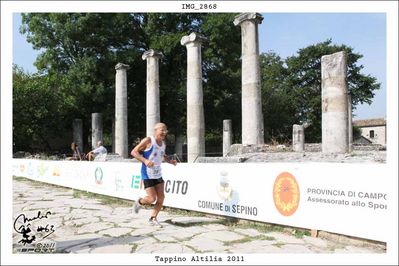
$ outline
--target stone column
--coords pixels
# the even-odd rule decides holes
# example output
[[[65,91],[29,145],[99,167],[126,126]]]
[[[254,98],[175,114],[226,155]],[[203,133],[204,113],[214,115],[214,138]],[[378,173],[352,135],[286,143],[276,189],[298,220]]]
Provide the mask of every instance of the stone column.
[[[292,146],[294,152],[303,152],[304,150],[304,144],[305,140],[304,127],[305,126],[301,125],[294,124],[293,127]]]
[[[264,129],[262,108],[261,95],[261,88],[259,56],[258,29],[258,25],[262,22],[263,18],[261,14],[257,13],[245,13],[235,16],[234,25],[241,25],[242,42],[242,145],[260,144],[264,144]]]
[[[179,135],[176,135],[175,140],[175,154],[178,156],[179,160],[183,160],[183,136]]]
[[[78,147],[80,152],[83,152],[83,126],[82,119],[74,119],[73,122],[73,141]]]
[[[116,71],[116,75],[115,86],[116,90],[115,101],[115,153],[117,153],[124,158],[128,158],[128,138],[127,115],[127,75],[126,70],[130,68],[127,64],[118,63],[115,67]]]
[[[112,153],[115,153],[115,118],[113,118],[112,121]]]
[[[97,146],[97,142],[99,141],[103,141],[103,131],[102,118],[102,114],[100,113],[92,113],[92,141],[91,139],[92,145],[92,149],[96,148]]]
[[[229,120],[223,120],[223,156],[225,157],[230,150],[230,148],[232,144],[233,133],[232,128],[232,120],[228,119]]]
[[[197,33],[193,32],[190,35],[182,37],[181,42],[182,45],[186,46],[187,50],[187,144],[188,162],[191,163],[196,161],[198,157],[205,155],[205,124],[204,119],[203,96],[202,80],[201,45],[202,41],[206,39]]]
[[[154,131],[155,124],[160,122],[160,106],[159,83],[159,58],[161,57],[161,53],[159,53],[151,49],[143,53],[142,58],[143,60],[147,60],[147,78],[146,83],[147,87],[146,98],[146,132],[147,136],[152,136]]]
[[[348,151],[351,152],[353,151],[353,132],[352,115],[352,105],[351,96],[348,92]]]
[[[347,153],[348,151],[348,102],[348,94],[346,81],[347,71],[347,61],[345,52],[339,52],[329,55],[321,56],[322,92],[322,153]]]

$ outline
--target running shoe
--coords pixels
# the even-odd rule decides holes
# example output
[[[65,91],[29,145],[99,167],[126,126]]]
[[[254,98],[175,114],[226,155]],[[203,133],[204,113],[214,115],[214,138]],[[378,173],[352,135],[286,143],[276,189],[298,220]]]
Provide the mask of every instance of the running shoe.
[[[158,221],[156,218],[150,218],[148,222],[151,226],[162,227],[163,227]]]
[[[142,207],[141,203],[140,205],[140,199],[142,198],[138,198],[134,203],[133,205],[133,209],[134,213],[135,213],[137,214]]]

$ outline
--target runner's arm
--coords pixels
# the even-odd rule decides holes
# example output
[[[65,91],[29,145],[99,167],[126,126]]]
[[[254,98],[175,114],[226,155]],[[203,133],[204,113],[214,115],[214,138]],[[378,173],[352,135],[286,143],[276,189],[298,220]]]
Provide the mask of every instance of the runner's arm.
[[[151,143],[151,139],[150,137],[146,137],[137,145],[132,149],[131,154],[132,156],[138,160],[146,165],[146,166],[151,167],[153,166],[153,162],[145,158],[141,155],[142,151],[144,151]]]
[[[165,154],[164,157],[164,161],[171,164],[176,165],[177,163],[177,161],[175,160],[171,160],[168,158],[170,157]]]

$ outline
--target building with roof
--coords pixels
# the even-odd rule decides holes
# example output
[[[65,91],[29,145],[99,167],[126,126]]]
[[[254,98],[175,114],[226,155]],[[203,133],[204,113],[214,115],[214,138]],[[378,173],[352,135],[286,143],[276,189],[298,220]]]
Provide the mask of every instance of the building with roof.
[[[361,136],[369,141],[371,142],[369,143],[375,144],[386,145],[386,119],[384,118],[380,118],[376,119],[372,119],[358,120],[353,121],[353,126],[354,126],[358,127],[361,131]]]

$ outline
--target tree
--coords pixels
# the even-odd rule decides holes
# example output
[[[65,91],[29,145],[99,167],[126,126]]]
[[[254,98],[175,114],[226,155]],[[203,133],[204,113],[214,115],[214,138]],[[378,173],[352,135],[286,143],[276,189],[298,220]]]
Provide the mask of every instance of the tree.
[[[129,64],[132,70],[128,71],[128,88],[129,107],[134,115],[128,116],[128,122],[131,128],[138,128],[143,119],[142,113],[145,108],[139,103],[144,101],[145,93],[141,92],[145,85],[145,67],[142,63],[141,56],[146,41],[141,26],[142,14],[117,13],[119,14],[105,13],[28,13],[22,15],[23,25],[20,32],[27,34],[27,39],[35,49],[42,49],[43,51],[36,60],[35,64],[41,74],[46,75],[51,79],[58,81],[58,89],[72,98],[74,107],[72,111],[76,118],[82,118],[84,122],[84,140],[86,140],[90,130],[91,112],[103,112],[104,135],[112,135],[111,128],[114,111],[115,75],[115,65],[119,62]],[[63,122],[71,128],[72,120]]]
[[[324,42],[309,46],[299,50],[296,55],[289,57],[285,60],[287,77],[284,80],[284,86],[289,96],[291,104],[295,113],[291,114],[293,118],[289,124],[285,124],[285,127],[292,127],[292,123],[309,123],[310,127],[306,129],[306,138],[308,142],[321,142],[321,56],[331,54],[340,51],[345,51],[347,55],[348,74],[347,76],[348,90],[352,100],[352,106],[355,110],[357,103],[366,103],[370,104],[374,95],[374,91],[380,89],[380,85],[375,78],[369,75],[363,75],[361,72],[363,65],[358,65],[357,62],[363,55],[355,53],[353,48],[345,45],[333,45],[331,39]],[[280,126],[279,130],[283,130]]]
[[[276,140],[279,142],[286,142],[290,137],[292,130],[292,125],[295,121],[296,106],[295,97],[293,97],[291,88],[286,85],[286,80],[288,73],[283,61],[280,56],[273,52],[260,54],[261,76],[262,105],[264,114],[264,122],[266,143],[272,140]]]
[[[234,14],[156,13],[135,14],[57,13],[31,13],[22,15],[23,25],[21,32],[27,34],[27,40],[32,43],[34,48],[43,50],[35,63],[40,73],[58,81],[58,89],[71,97],[75,107],[75,115],[85,121],[90,121],[92,112],[103,112],[104,134],[111,135],[111,122],[114,116],[115,65],[120,61],[131,66],[127,73],[128,85],[128,117],[129,143],[145,134],[145,117],[146,65],[140,57],[145,50],[154,49],[165,54],[160,63],[160,79],[161,119],[168,124],[171,134],[185,134],[186,126],[186,48],[180,44],[181,38],[193,31],[204,33],[210,42],[203,45],[203,68],[206,116],[209,117],[206,128],[207,132],[218,132],[221,128],[224,113],[235,119],[240,114],[236,106],[239,101],[235,96],[239,88],[239,60],[240,56],[239,29],[232,24]],[[91,124],[86,122],[83,129],[87,136]],[[72,121],[63,121],[70,126]],[[215,112],[219,115],[213,119]]]
[[[143,15],[143,28],[146,39],[146,50],[153,49],[164,54],[160,61],[159,72],[160,78],[160,86],[161,120],[167,124],[171,134],[178,135],[186,135],[186,48],[180,44],[181,38],[193,31],[199,31],[199,26],[202,22],[203,14],[165,13],[148,13]]]
[[[63,120],[67,119],[72,106],[69,96],[65,95],[57,89],[55,82],[46,76],[26,74],[20,67],[13,65],[13,128],[14,152],[19,150],[32,151],[52,150],[51,140],[59,138],[65,131]]]
[[[181,38],[193,32],[198,32],[204,35],[207,39],[202,45],[202,61],[205,118],[208,144],[217,142],[221,142],[221,131],[222,121],[226,116],[238,122],[240,117],[236,106],[241,103],[238,97],[240,86],[240,43],[236,40],[240,40],[240,30],[232,24],[235,14],[184,14],[179,14],[145,14],[143,19],[144,31],[148,39],[148,47],[162,52],[164,56],[161,61],[160,69],[161,117],[171,128],[172,133],[184,135],[186,131],[186,52],[186,48],[180,44]]]
[[[207,141],[214,146],[222,145],[223,119],[232,119],[235,136],[235,141],[240,141],[241,123],[241,43],[241,29],[233,24],[234,18],[237,14],[230,13],[224,14],[207,14],[201,26],[201,31],[207,39],[203,45],[203,78],[204,100],[205,117]]]
[[[207,39],[202,46],[202,60],[206,138],[207,144],[222,144],[222,119],[233,119],[236,142],[240,139],[241,123],[241,58],[240,28],[233,25],[235,14],[231,13],[98,13],[27,13],[22,15],[23,23],[21,30],[35,49],[43,49],[35,63],[39,71],[38,75],[30,76],[16,70],[15,79],[24,80],[15,83],[15,101],[28,102],[35,87],[45,100],[41,102],[44,109],[37,105],[37,110],[51,110],[52,121],[32,120],[31,126],[38,138],[51,136],[53,128],[71,129],[73,118],[81,118],[84,122],[84,140],[88,139],[92,112],[103,112],[104,137],[110,139],[115,107],[115,65],[119,62],[130,65],[127,75],[128,97],[128,127],[129,145],[145,135],[146,64],[141,57],[145,50],[153,49],[163,53],[160,63],[160,88],[161,120],[167,124],[171,133],[177,135],[186,135],[186,48],[180,44],[181,38],[195,31],[203,34]],[[357,103],[371,103],[374,92],[380,87],[375,78],[359,73],[363,67],[356,62],[361,56],[345,45],[331,45],[331,40],[299,49],[298,54],[284,60],[274,53],[261,54],[262,100],[267,141],[274,138],[284,142],[291,138],[292,123],[312,123],[306,132],[307,141],[321,141],[321,79],[320,62],[321,56],[343,50],[348,53],[348,82],[354,108]],[[27,129],[15,133],[16,142],[25,145],[24,138],[33,136]],[[50,115],[50,113],[34,114],[38,117]],[[55,98],[53,103],[47,96]]]

